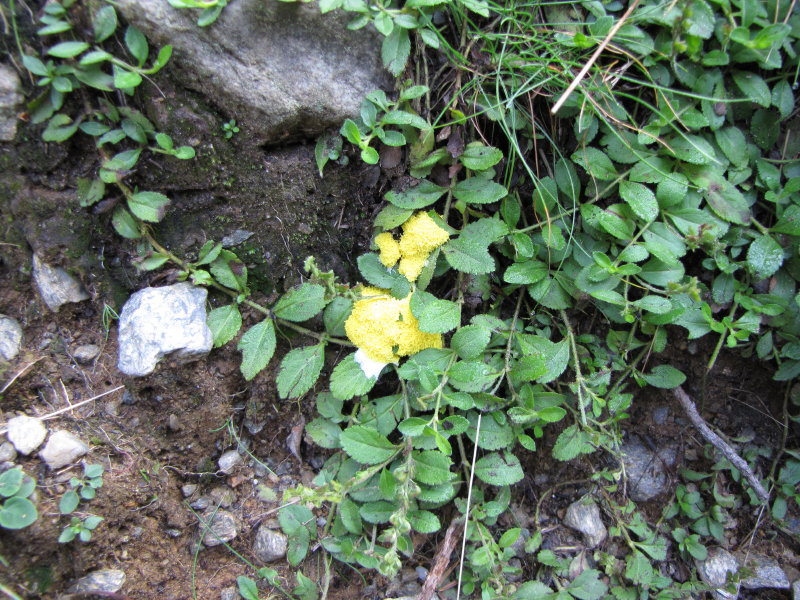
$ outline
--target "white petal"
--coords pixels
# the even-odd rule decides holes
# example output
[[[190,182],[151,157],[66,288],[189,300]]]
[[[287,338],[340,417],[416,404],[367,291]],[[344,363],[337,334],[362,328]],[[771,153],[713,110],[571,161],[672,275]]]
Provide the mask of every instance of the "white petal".
[[[366,377],[373,379],[377,379],[384,367],[390,363],[376,361],[369,357],[362,349],[358,349],[354,356],[356,363],[360,366]]]

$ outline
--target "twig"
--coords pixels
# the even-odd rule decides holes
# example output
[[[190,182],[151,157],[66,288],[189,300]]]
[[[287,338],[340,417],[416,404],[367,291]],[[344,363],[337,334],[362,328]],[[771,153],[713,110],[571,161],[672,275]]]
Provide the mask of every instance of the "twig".
[[[556,114],[585,76],[590,69],[625,22],[639,3],[639,0],[634,0],[620,19],[612,28],[608,33],[605,38],[598,46],[590,58],[575,78],[561,96],[551,110],[551,114]]]
[[[32,367],[44,358],[44,356],[38,358],[24,367],[13,376],[12,379],[7,382],[0,391],[0,394],[4,393],[17,379],[23,375]]]
[[[693,401],[685,391],[679,386],[672,391],[674,395],[681,404],[685,413],[704,438],[716,448],[741,472],[750,484],[762,503],[767,503],[769,499],[769,494],[746,462],[736,453],[734,449],[710,429],[699,413]]]
[[[442,544],[437,552],[433,565],[425,580],[424,584],[416,600],[430,600],[434,593],[439,583],[439,581],[445,572],[449,563],[451,555],[459,538],[461,519],[459,518],[453,520],[446,531]]]

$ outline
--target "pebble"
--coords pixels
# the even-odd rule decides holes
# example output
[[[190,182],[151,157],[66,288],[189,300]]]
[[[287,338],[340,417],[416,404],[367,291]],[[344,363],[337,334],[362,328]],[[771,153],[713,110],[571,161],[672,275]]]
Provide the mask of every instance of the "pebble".
[[[13,141],[16,134],[19,110],[23,110],[21,106],[24,101],[24,97],[22,93],[22,87],[17,73],[12,66],[0,63],[0,141],[9,142]]]
[[[170,431],[176,432],[182,430],[182,425],[178,417],[174,414],[169,414],[167,426]]]
[[[68,592],[76,594],[91,594],[96,593],[113,594],[119,591],[125,583],[126,577],[125,573],[121,570],[117,569],[103,569],[93,572],[79,579],[69,588]]]
[[[14,446],[17,452],[27,456],[39,447],[47,436],[47,429],[41,419],[24,415],[19,415],[9,420],[7,426],[7,438]]]
[[[221,241],[223,248],[229,248],[240,244],[247,240],[255,234],[250,231],[239,229],[237,229],[230,234],[223,237]]]
[[[4,315],[0,315],[0,360],[10,361],[18,355],[21,345],[23,333],[22,329],[18,321],[11,317]]]
[[[123,393],[122,400],[122,404],[127,405],[134,405],[138,400],[134,393],[129,390],[130,389],[125,389]]]
[[[665,466],[671,466],[675,463],[677,453],[674,447],[670,446],[658,449],[657,454],[644,444],[638,436],[630,436],[623,445],[621,450],[627,476],[627,491],[630,498],[635,501],[647,501],[667,491],[670,479],[665,470]]]
[[[221,506],[223,508],[229,508],[236,500],[236,495],[233,490],[226,486],[218,486],[211,490],[209,495],[213,504]]]
[[[77,347],[73,352],[73,356],[78,363],[84,365],[89,364],[100,354],[101,350],[99,346],[92,344],[85,344]]]
[[[793,600],[800,600],[800,579],[797,579],[792,585],[792,596]]]
[[[43,300],[51,311],[56,312],[65,304],[81,302],[90,298],[82,284],[63,269],[59,267],[54,268],[42,261],[35,253],[33,259],[33,277]]]
[[[235,468],[235,467],[243,462],[242,456],[235,450],[230,450],[223,453],[220,457],[218,461],[219,470],[226,474],[230,474]]]
[[[202,543],[207,547],[211,547],[232,541],[237,536],[237,527],[234,515],[227,511],[218,509],[212,518],[211,512],[203,517],[206,522],[211,519],[208,529],[206,531],[206,525],[200,524],[201,532],[205,532],[202,539]]]
[[[749,589],[771,588],[784,589],[790,589],[790,582],[786,574],[776,560],[766,556],[757,554],[750,553],[749,555],[741,555],[737,557],[742,565],[754,574],[741,580],[742,587]]]
[[[40,451],[39,455],[46,463],[50,469],[58,469],[72,463],[82,456],[89,452],[89,447],[73,434],[70,431],[60,430],[51,434],[44,448]]]
[[[583,534],[584,538],[584,542],[587,548],[594,548],[604,541],[608,533],[606,528],[603,523],[598,505],[592,500],[587,500],[583,499],[572,503],[568,508],[564,520],[564,524],[573,529]]]
[[[669,416],[669,407],[665,406],[661,406],[654,409],[652,413],[652,417],[653,421],[656,425],[661,425],[665,424]]]
[[[0,463],[12,461],[17,457],[17,452],[13,445],[9,442],[5,442],[0,445]]]
[[[203,495],[190,503],[190,507],[196,510],[205,510],[211,506],[211,501],[210,497],[206,495]]]
[[[703,581],[709,585],[716,588],[722,588],[726,583],[728,574],[735,574],[739,568],[739,564],[735,556],[723,548],[717,547],[708,548],[708,553],[707,558],[703,561],[695,561],[698,573]],[[738,585],[735,593],[730,593],[722,589],[717,589],[712,591],[712,595],[719,600],[731,600],[738,597]]]
[[[200,359],[210,352],[213,343],[211,332],[206,323],[206,303],[207,290],[184,282],[157,288],[145,288],[133,294],[122,308],[119,323],[119,350],[118,369],[128,376],[144,376],[152,373],[159,362],[167,355],[182,363]]]
[[[239,600],[240,598],[237,587],[227,587],[222,590],[220,594],[220,600]]]
[[[181,487],[181,491],[184,497],[189,497],[193,495],[196,491],[199,485],[196,484],[186,484]]]
[[[253,554],[261,561],[266,563],[283,558],[286,554],[288,545],[287,537],[282,533],[261,524],[256,534],[253,546]]]

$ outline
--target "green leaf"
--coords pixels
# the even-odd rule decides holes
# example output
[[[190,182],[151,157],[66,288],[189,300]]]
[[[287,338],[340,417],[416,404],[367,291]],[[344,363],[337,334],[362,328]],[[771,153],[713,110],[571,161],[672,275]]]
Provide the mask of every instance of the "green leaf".
[[[467,360],[479,357],[485,349],[490,341],[491,333],[488,329],[475,325],[468,325],[457,330],[452,336],[450,344],[452,349],[457,353],[460,358]]]
[[[229,288],[242,292],[246,292],[247,276],[248,276],[247,269],[234,253],[228,250],[220,249],[216,258],[210,263],[210,270],[217,282]]]
[[[492,452],[481,458],[476,461],[474,468],[475,475],[484,482],[497,487],[516,484],[524,478],[524,474],[518,458],[510,452],[504,452],[501,454],[497,452]]]
[[[341,433],[341,429],[338,425],[327,419],[319,418],[315,418],[305,426],[305,431],[316,444],[324,448],[335,449],[341,447],[339,440]]]
[[[441,524],[437,516],[432,512],[425,510],[417,510],[415,511],[410,511],[407,515],[408,520],[413,530],[425,534],[435,533],[437,531],[441,528]]]
[[[316,534],[316,519],[313,513],[305,506],[298,504],[282,507],[279,513],[279,522],[288,539],[287,559],[291,566],[296,566],[306,557],[311,536]]]
[[[452,463],[452,459],[441,452],[434,450],[429,451],[414,452],[413,456],[416,466],[415,474],[414,478],[419,482],[430,485],[438,485],[452,480],[455,476],[450,470]]]
[[[478,446],[483,449],[488,450],[499,450],[511,447],[514,439],[514,431],[511,425],[507,422],[500,423],[495,416],[502,413],[489,413],[481,419],[480,435],[478,439]],[[467,414],[470,423],[470,427],[467,431],[468,438],[475,443],[476,440],[477,426],[477,416],[473,411]],[[496,399],[496,398],[489,396],[489,398]]]
[[[239,593],[244,600],[260,600],[259,592],[256,583],[251,578],[244,576],[237,576],[237,584]]]
[[[325,305],[324,297],[325,291],[324,287],[318,284],[308,283],[301,284],[301,286],[286,293],[279,299],[273,309],[274,314],[280,318],[296,322],[308,320],[321,312]]]
[[[598,179],[606,181],[615,179],[618,175],[618,173],[612,162],[605,153],[594,147],[584,147],[572,154],[571,159],[577,164],[583,167],[589,175]]]
[[[770,230],[776,233],[781,233],[793,236],[800,236],[800,206],[793,204],[786,208],[776,223]]]
[[[607,585],[600,579],[601,573],[594,569],[587,569],[580,573],[570,584],[568,588],[569,594],[580,600],[599,600],[604,597],[608,589]]]
[[[242,318],[239,310],[237,304],[232,304],[213,309],[209,313],[207,319],[207,324],[212,333],[213,343],[215,348],[222,346],[234,338],[239,331],[242,325]]]
[[[62,42],[50,48],[47,52],[48,55],[60,58],[71,58],[80,54],[89,48],[89,43],[78,41],[65,41],[67,42]]]
[[[103,199],[105,192],[105,184],[100,180],[91,180],[83,178],[79,178],[77,184],[77,193],[79,200],[80,207],[86,207],[91,206]]]
[[[496,202],[508,194],[508,190],[503,186],[492,181],[476,177],[472,177],[456,184],[452,191],[455,198],[464,202],[474,204],[487,204]]]
[[[99,43],[104,41],[114,33],[118,24],[117,14],[113,6],[109,5],[105,5],[95,12],[93,16],[93,25],[95,42]]]
[[[396,504],[383,500],[373,502],[367,502],[362,505],[360,511],[361,517],[367,522],[375,524],[388,523],[391,516],[397,509]]]
[[[714,132],[715,140],[717,144],[728,159],[736,166],[743,166],[747,164],[748,160],[748,152],[746,139],[741,129],[732,126],[718,129]]]
[[[345,336],[346,334],[344,327],[345,322],[352,312],[353,302],[351,299],[337,296],[327,305],[323,313],[323,320],[326,331],[333,336]]]
[[[134,88],[141,84],[142,78],[139,73],[122,68],[117,65],[113,65],[113,76],[114,74],[113,83],[115,88],[125,90]]]
[[[771,100],[772,106],[778,109],[781,118],[786,119],[791,115],[794,109],[795,103],[791,85],[785,79],[777,82],[773,87]]]
[[[405,29],[399,28],[393,28],[392,32],[384,38],[381,50],[381,55],[384,65],[390,73],[396,77],[400,75],[405,68],[410,52],[411,45],[408,33]]]
[[[654,367],[650,374],[642,374],[642,378],[651,386],[663,389],[670,389],[678,387],[685,382],[686,376],[680,371],[669,365],[661,365]]]
[[[686,167],[684,170],[690,181],[702,189],[709,205],[718,216],[727,221],[741,225],[748,225],[751,216],[749,205],[740,191],[726,179],[722,173],[715,169],[699,167]]]
[[[347,531],[355,535],[360,534],[362,529],[362,521],[359,512],[359,508],[350,498],[345,498],[338,504],[339,514]]]
[[[252,380],[269,362],[275,350],[276,342],[274,325],[272,319],[268,318],[253,326],[243,335],[236,348],[242,352],[242,362],[240,366],[240,370],[247,381]]]
[[[682,134],[680,137],[670,140],[667,150],[677,158],[682,161],[693,164],[702,165],[717,162],[713,148],[704,138],[696,135],[686,134]]]
[[[132,197],[128,198],[128,207],[135,216],[144,221],[156,223],[162,220],[166,211],[166,207],[170,204],[170,200],[163,194],[156,192],[150,192],[146,191],[135,193]]]
[[[370,391],[377,381],[377,378],[368,378],[360,366],[355,360],[354,353],[349,355],[336,366],[331,374],[330,383],[331,392],[336,399],[343,400],[349,400],[355,396],[359,396],[365,394]]]
[[[118,234],[127,239],[137,239],[142,237],[138,223],[128,210],[121,206],[118,206],[115,210],[112,219],[112,224]]]
[[[631,208],[638,217],[647,222],[651,221],[658,217],[659,211],[659,207],[654,193],[646,186],[640,183],[624,180],[619,183],[619,191],[622,198]]]
[[[124,39],[126,45],[132,56],[137,60],[138,64],[137,66],[141,67],[147,60],[149,52],[149,47],[145,37],[134,25],[129,25],[125,32]]]
[[[59,510],[61,514],[70,514],[77,508],[80,501],[80,498],[75,490],[71,489],[64,493],[59,503]]]
[[[391,443],[387,438],[376,431],[367,427],[357,425],[346,428],[340,435],[340,442],[343,449],[348,455],[359,463],[369,465],[378,464],[388,460],[398,452],[398,447]]]
[[[429,206],[435,202],[446,192],[446,188],[441,187],[426,180],[421,180],[419,184],[402,192],[389,191],[384,196],[387,201],[401,209],[415,210]]]
[[[280,371],[276,380],[278,391],[281,398],[299,398],[309,391],[319,377],[324,361],[324,343],[292,350],[284,358],[281,363]]]
[[[447,260],[454,269],[464,272],[476,274],[493,272],[495,263],[488,251],[488,245],[508,234],[508,228],[506,224],[498,219],[484,218],[465,226],[458,238],[450,241],[442,248]]]
[[[508,283],[515,284],[531,284],[539,282],[546,277],[549,271],[549,266],[539,260],[528,260],[522,262],[514,263],[508,267],[503,276],[503,280]]]
[[[588,437],[577,425],[573,424],[565,429],[559,436],[556,441],[552,450],[553,457],[561,461],[569,461],[574,459],[580,454],[593,452],[594,448],[589,442]]]
[[[379,288],[391,290],[396,285],[402,286],[404,281],[409,281],[395,269],[391,270],[387,269],[380,261],[378,254],[374,253],[368,253],[358,257],[357,262],[360,273],[366,282]],[[405,297],[408,292],[400,296]],[[407,284],[404,288],[408,288]]]
[[[385,230],[393,229],[401,225],[411,217],[414,211],[411,209],[400,208],[392,204],[388,204],[379,212],[374,221],[374,225]]]
[[[38,517],[38,514],[35,506],[28,498],[12,497],[5,501],[0,507],[0,527],[7,529],[15,530],[22,529],[34,523]]]
[[[22,54],[22,62],[26,69],[32,73],[32,74],[44,77],[49,75],[48,69],[42,61],[38,57]]]
[[[737,71],[732,74],[732,78],[737,86],[743,93],[746,98],[766,108],[770,107],[772,96],[768,84],[757,74],[750,72]]]
[[[761,235],[751,242],[747,252],[747,263],[754,273],[757,279],[763,279],[771,276],[776,273],[783,263],[784,259],[784,252],[782,247],[769,235]]]
[[[672,310],[672,303],[666,298],[654,295],[648,295],[632,303],[636,307],[655,314],[666,314]]]
[[[410,306],[413,315],[418,319],[420,331],[430,333],[445,333],[459,326],[461,321],[461,308],[460,304],[446,300],[438,299],[430,293],[418,289],[411,297]]]
[[[25,475],[21,468],[15,467],[4,472],[0,477],[0,497],[7,498],[19,494],[20,489],[22,488]]]
[[[56,114],[51,118],[42,134],[42,140],[48,142],[63,142],[70,138],[77,130],[80,124],[80,121],[73,122],[69,116],[62,114]]]
[[[361,150],[361,154],[360,155],[363,162],[374,165],[378,163],[380,159],[378,152],[374,148],[367,146]]]
[[[481,171],[491,168],[502,160],[503,154],[500,150],[491,146],[487,146],[479,142],[471,142],[465,147],[463,152],[459,157],[459,161],[467,168],[476,171]]]

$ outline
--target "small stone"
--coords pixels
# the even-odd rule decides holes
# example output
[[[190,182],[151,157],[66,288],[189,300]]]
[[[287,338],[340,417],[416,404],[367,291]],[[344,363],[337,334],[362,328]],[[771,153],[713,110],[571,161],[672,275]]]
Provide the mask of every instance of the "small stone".
[[[43,300],[51,311],[57,312],[63,304],[82,302],[90,297],[80,282],[74,278],[62,268],[55,268],[45,263],[34,253],[33,260],[33,277]]]
[[[14,446],[17,451],[22,454],[27,456],[41,445],[47,434],[47,429],[42,420],[37,418],[25,415],[21,415],[13,418],[8,421],[7,438]]]
[[[712,595],[719,600],[730,600],[738,597],[738,585],[735,593],[728,592],[722,588],[726,585],[728,574],[734,575],[740,567],[736,557],[721,547],[713,547],[708,550],[707,558],[703,561],[695,561],[700,578],[709,585],[718,589],[712,591]]]
[[[205,510],[211,506],[211,501],[210,497],[206,495],[203,495],[190,503],[190,507],[196,510]]]
[[[211,519],[207,530],[204,524],[200,525],[201,531],[204,531],[202,542],[206,547],[211,547],[232,541],[237,536],[237,530],[236,521],[234,515],[227,511],[223,510],[217,510],[213,517],[209,514],[203,519],[207,522]]]
[[[238,229],[230,234],[223,237],[221,241],[223,248],[229,248],[240,244],[247,240],[254,235],[254,232]]]
[[[240,596],[236,587],[227,587],[229,588],[224,588],[221,592],[220,596],[220,600],[239,600]]]
[[[4,315],[0,315],[0,359],[7,361],[14,359],[18,354],[21,346],[23,331],[17,320],[11,317]]]
[[[607,530],[601,519],[600,510],[597,504],[591,500],[580,500],[573,503],[568,507],[564,520],[564,524],[573,529],[578,531],[583,534],[585,545],[589,548],[593,548],[599,545],[607,536]]]
[[[268,503],[272,503],[277,502],[278,498],[276,491],[270,487],[263,483],[259,483],[256,487],[256,491],[258,499],[263,502]]]
[[[73,352],[73,356],[77,362],[84,365],[89,364],[100,354],[101,350],[99,346],[92,344],[85,344],[77,347]]]
[[[230,474],[234,469],[235,467],[243,462],[242,456],[235,450],[229,450],[221,455],[218,461],[219,470],[226,474]]]
[[[286,555],[288,542],[286,537],[283,533],[267,527],[265,525],[261,525],[256,535],[253,547],[253,552],[258,559],[265,563],[280,559]]]
[[[130,389],[125,389],[123,393],[122,400],[122,404],[127,405],[133,405],[137,402],[137,398],[134,393],[129,390]]]
[[[182,495],[187,498],[191,496],[197,491],[198,485],[196,484],[187,484],[181,487]]]
[[[669,415],[669,408],[666,406],[662,406],[654,409],[652,415],[653,422],[657,425],[662,425],[666,422]]]
[[[169,537],[174,538],[180,537],[181,533],[181,531],[177,529],[173,528],[170,528],[165,530],[165,532]]]
[[[675,463],[677,454],[675,447],[671,446],[660,448],[655,452],[644,444],[638,436],[631,436],[623,445],[621,449],[627,477],[627,491],[631,499],[635,501],[647,501],[667,491],[670,479],[664,466],[671,466]]]
[[[47,464],[50,469],[57,469],[69,465],[90,451],[89,447],[73,434],[64,430],[60,430],[51,434],[44,448],[39,455]]]
[[[125,583],[126,578],[125,574],[122,570],[114,569],[103,569],[93,572],[79,579],[69,588],[68,592],[76,594],[89,594],[100,593],[113,594],[119,591]]]
[[[235,492],[227,486],[218,486],[211,490],[209,496],[213,504],[226,508],[230,507],[235,502],[237,497]]]
[[[178,417],[174,414],[169,414],[167,426],[170,431],[176,432],[183,428]]]
[[[17,453],[13,445],[9,442],[5,442],[0,445],[0,463],[12,461],[17,457]]]
[[[737,556],[740,563],[753,574],[741,580],[742,587],[749,589],[771,588],[784,589],[789,589],[790,582],[786,574],[777,561],[769,557],[757,554],[750,553],[749,555],[743,555]]]
[[[24,99],[19,78],[16,71],[9,65],[0,62],[0,141],[9,142],[14,140],[17,128],[18,113],[21,105]]]
[[[792,596],[793,600],[800,600],[800,579],[797,579],[792,585]]]
[[[159,361],[168,355],[183,363],[199,359],[207,355],[212,347],[212,334],[206,323],[205,303],[208,291],[185,282],[158,288],[145,288],[133,294],[124,305],[119,319],[119,352],[118,369],[128,376],[144,376],[152,373]]]

